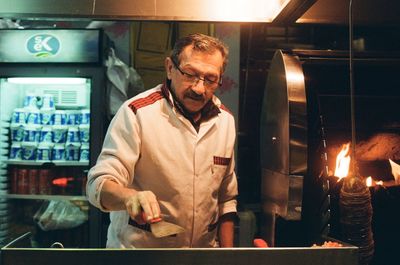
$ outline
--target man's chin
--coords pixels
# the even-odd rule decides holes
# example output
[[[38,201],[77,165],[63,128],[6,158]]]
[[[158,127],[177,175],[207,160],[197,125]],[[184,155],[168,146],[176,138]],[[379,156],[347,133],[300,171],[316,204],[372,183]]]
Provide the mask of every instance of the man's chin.
[[[201,110],[204,106],[204,104],[199,102],[198,104],[193,104],[191,101],[190,104],[184,104],[184,106],[187,112],[191,114],[195,114],[201,111]]]
[[[200,109],[190,109],[186,108],[186,112],[190,115],[193,116],[197,114],[202,110]]]

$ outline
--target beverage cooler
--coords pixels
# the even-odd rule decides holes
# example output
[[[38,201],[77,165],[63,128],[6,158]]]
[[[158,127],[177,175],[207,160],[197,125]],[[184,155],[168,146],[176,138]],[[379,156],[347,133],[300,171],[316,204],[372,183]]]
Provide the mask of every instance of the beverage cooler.
[[[85,184],[88,170],[95,162],[101,148],[105,127],[105,73],[103,63],[103,52],[107,46],[101,30],[87,29],[7,29],[0,31],[0,168],[0,246],[26,232],[32,232],[32,246],[47,247],[58,241],[66,247],[96,247],[100,245],[101,214],[89,205],[85,195]]]

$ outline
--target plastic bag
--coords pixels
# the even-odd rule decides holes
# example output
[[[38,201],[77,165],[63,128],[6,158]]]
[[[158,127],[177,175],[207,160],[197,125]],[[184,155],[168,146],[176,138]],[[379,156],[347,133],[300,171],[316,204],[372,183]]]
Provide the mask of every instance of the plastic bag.
[[[144,91],[144,85],[142,80],[138,73],[133,68],[128,66],[118,58],[116,57],[114,49],[110,47],[109,55],[105,63],[107,69],[106,73],[108,80],[107,85],[108,107],[108,113],[110,117],[114,115],[122,104],[125,101],[131,97],[143,91]]]
[[[6,28],[4,29],[11,28],[17,28],[22,29],[23,27],[19,25],[19,21],[14,21],[10,19],[3,18],[1,19],[0,20],[0,28]]]
[[[79,207],[72,203],[68,201],[51,201],[47,203],[42,204],[41,208],[36,212],[33,218],[40,228],[44,231],[63,229],[73,228],[78,226],[85,222],[88,218],[86,213],[82,211]]]

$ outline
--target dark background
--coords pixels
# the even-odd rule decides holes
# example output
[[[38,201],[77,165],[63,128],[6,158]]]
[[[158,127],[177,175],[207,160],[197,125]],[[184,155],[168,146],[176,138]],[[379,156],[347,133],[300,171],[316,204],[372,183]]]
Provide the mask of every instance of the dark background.
[[[237,171],[239,178],[239,203],[241,207],[249,208],[257,212],[259,208],[260,196],[260,177],[259,138],[260,140],[259,125],[263,95],[268,74],[270,63],[276,49],[296,49],[349,50],[349,29],[347,25],[314,25],[304,24],[292,26],[275,26],[268,24],[249,23],[241,25],[240,76],[239,115]],[[400,25],[353,26],[354,40],[364,40],[364,51],[383,52],[388,54],[400,52]]]

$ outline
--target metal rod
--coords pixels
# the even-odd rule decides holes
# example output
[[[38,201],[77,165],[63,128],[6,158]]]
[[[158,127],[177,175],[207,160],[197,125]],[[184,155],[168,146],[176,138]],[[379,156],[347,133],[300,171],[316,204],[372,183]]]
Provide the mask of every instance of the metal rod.
[[[356,153],[356,136],[355,113],[355,105],[354,86],[353,59],[353,4],[352,6],[353,2],[354,1],[350,0],[349,5],[349,67],[350,89],[350,97],[351,103],[350,101],[351,115],[351,137],[352,139],[351,143],[352,151],[352,155],[351,166],[353,174],[356,175],[356,160],[357,162]]]

